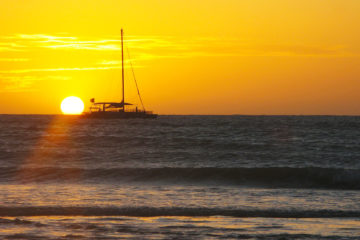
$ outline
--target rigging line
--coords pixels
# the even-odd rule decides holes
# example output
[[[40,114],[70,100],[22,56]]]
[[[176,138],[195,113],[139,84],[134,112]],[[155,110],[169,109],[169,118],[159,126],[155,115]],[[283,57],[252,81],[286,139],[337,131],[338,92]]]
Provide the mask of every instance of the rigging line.
[[[134,71],[131,58],[130,55],[128,47],[126,45],[127,54],[128,52],[129,62],[131,67],[132,73],[134,79],[138,94],[143,110],[145,111],[145,109],[141,96],[138,86]]]

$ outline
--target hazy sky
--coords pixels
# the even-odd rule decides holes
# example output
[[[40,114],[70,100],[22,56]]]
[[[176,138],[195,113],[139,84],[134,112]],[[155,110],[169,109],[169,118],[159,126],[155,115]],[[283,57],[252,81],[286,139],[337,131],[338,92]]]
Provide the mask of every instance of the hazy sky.
[[[0,113],[60,113],[60,102],[67,96],[79,96],[89,108],[89,99],[93,97],[98,101],[121,101],[120,29],[124,27],[126,44],[130,52],[143,99],[146,107],[160,114],[360,114],[360,0],[176,0],[133,0],[129,1],[109,0],[1,0],[0,9]],[[126,90],[128,101],[138,103],[131,70],[126,62]]]

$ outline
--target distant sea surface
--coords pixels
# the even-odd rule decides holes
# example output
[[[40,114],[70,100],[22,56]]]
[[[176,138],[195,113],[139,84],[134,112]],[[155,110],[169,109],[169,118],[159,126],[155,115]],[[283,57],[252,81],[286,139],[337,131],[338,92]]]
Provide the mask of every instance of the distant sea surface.
[[[324,116],[161,116],[157,119],[107,120],[51,115],[0,115],[0,239],[113,239],[122,238],[145,239],[334,239],[360,239],[360,117]]]

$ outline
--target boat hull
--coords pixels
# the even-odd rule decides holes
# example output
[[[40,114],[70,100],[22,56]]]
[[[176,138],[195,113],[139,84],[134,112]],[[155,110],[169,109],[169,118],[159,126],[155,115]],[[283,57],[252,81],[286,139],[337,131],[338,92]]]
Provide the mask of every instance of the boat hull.
[[[89,113],[86,113],[82,115],[83,117],[88,118],[110,119],[130,119],[135,118],[152,119],[157,118],[157,116],[159,115],[150,113],[142,112],[93,112]]]

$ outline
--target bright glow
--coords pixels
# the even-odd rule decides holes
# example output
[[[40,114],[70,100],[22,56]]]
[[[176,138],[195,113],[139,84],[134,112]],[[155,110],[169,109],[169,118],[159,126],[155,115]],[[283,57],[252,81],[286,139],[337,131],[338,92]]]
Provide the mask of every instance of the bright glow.
[[[84,109],[84,105],[83,101],[79,98],[74,96],[71,96],[64,99],[61,104],[61,112],[62,110],[63,114],[70,115],[72,114],[73,115],[81,114],[82,113]]]

